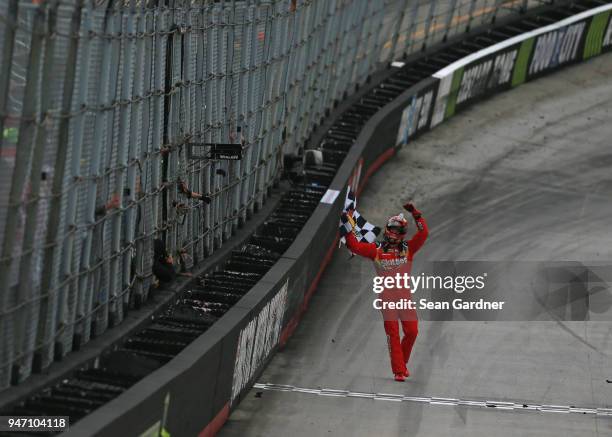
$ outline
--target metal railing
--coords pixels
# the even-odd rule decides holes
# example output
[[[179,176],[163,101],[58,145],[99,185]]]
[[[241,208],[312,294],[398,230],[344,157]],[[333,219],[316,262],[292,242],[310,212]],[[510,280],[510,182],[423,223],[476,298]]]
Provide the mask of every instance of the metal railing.
[[[311,130],[332,106],[384,64],[507,13],[515,13],[540,3],[524,0],[452,0],[438,1],[404,0],[0,0],[0,280],[0,389],[19,382],[122,320],[126,308],[146,300],[153,281],[153,240],[160,237],[187,269],[211,255],[265,201],[267,190],[279,178],[284,154],[300,151]],[[243,143],[243,158],[239,161],[188,158],[187,143]],[[188,195],[184,192],[198,192],[204,197]]]

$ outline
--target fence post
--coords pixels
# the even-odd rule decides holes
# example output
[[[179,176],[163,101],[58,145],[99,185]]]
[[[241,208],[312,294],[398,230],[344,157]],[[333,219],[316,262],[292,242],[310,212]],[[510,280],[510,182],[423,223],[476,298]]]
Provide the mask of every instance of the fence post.
[[[403,0],[403,7],[401,7],[401,11],[396,22],[395,28],[393,33],[389,56],[387,62],[392,62],[395,58],[395,53],[398,41],[402,23],[403,23],[405,15],[409,0]],[[403,37],[408,38],[408,34]]]
[[[115,173],[115,181],[114,193],[119,199],[119,204],[124,206],[124,194],[126,169],[128,164],[129,141],[131,126],[131,120],[130,113],[132,108],[126,105],[131,100],[134,71],[133,66],[133,55],[134,43],[132,35],[134,34],[134,12],[131,5],[125,24],[121,26],[129,37],[124,39],[122,49],[120,93],[119,120],[117,146],[117,165]],[[124,226],[121,215],[116,213],[111,216],[112,235],[110,269],[109,278],[111,282],[109,289],[109,326],[112,327],[122,320],[123,313],[120,298],[123,292],[120,266],[122,254],[122,230]]]
[[[2,61],[0,64],[3,71],[0,75],[0,149],[1,151],[4,138],[4,125],[7,114],[7,104],[13,55],[15,34],[19,5],[18,0],[9,0],[7,7],[7,15],[5,25],[4,44],[2,54]]]
[[[246,70],[247,68],[247,39],[249,27],[247,23],[249,11],[249,3],[245,2],[240,6],[242,9],[242,21],[240,25],[240,65],[238,83],[237,89],[236,126],[241,128],[241,135],[236,136],[239,142],[245,133],[244,130],[248,114],[244,109],[246,99],[244,95],[245,91],[245,82],[249,83]],[[239,213],[237,222],[239,227],[245,223],[246,219],[247,200],[250,165],[249,152],[245,150],[243,158],[239,166],[240,167],[238,175],[240,177],[238,194],[235,200],[235,208]]]
[[[62,116],[59,125],[58,147],[55,161],[51,203],[47,231],[43,269],[41,280],[41,296],[37,337],[37,345],[40,349],[34,356],[33,372],[39,372],[49,364],[49,353],[53,351],[53,347],[50,343],[55,330],[54,321],[57,308],[49,307],[49,300],[50,294],[57,291],[52,289],[55,284],[54,276],[60,274],[54,269],[55,265],[54,261],[61,253],[61,247],[58,237],[60,230],[61,215],[64,180],[68,150],[70,118],[66,116],[71,111],[79,40],[71,37],[66,59],[66,70],[61,107]],[[71,19],[71,35],[79,35],[82,9],[84,0],[77,0]]]
[[[436,5],[436,1],[431,1],[433,2],[430,2],[429,8],[427,16],[425,23],[423,42],[421,50],[426,50],[429,37],[430,33],[430,29],[432,26],[432,22]]]
[[[130,289],[130,293],[125,293],[118,303],[126,310],[129,306],[129,301],[134,290],[131,265],[133,257],[137,256],[142,257],[142,250],[137,250],[135,241],[138,210],[140,206],[140,199],[143,185],[142,180],[142,167],[140,160],[142,155],[144,130],[142,121],[143,113],[143,83],[147,76],[144,70],[145,43],[146,21],[146,14],[138,14],[135,18],[134,29],[138,37],[135,43],[134,83],[131,94],[133,102],[130,119],[127,171],[127,187],[125,191],[126,215],[124,237],[125,251],[122,256],[123,260],[122,290]],[[142,260],[136,259],[136,263]],[[145,219],[140,217],[141,222]]]
[[[36,134],[40,120],[37,110],[39,101],[38,90],[40,79],[40,67],[45,37],[47,5],[35,8],[32,25],[33,29],[27,68],[24,96],[15,156],[15,166],[9,196],[9,205],[4,230],[4,237],[2,246],[0,268],[0,286],[4,289],[2,293],[2,328],[4,353],[0,354],[2,363],[13,360],[22,336],[19,328],[22,328],[21,317],[16,317],[14,309],[8,309],[11,305],[15,308],[25,300],[23,295],[19,293],[21,286],[14,287],[12,275],[16,266],[15,252],[20,253],[16,245],[23,243],[23,248],[28,250],[32,243],[32,228],[37,223],[28,217],[23,242],[16,239],[23,194],[35,188],[36,193],[28,193],[30,201],[37,195],[40,182],[40,169],[30,180],[34,180],[34,186],[25,186],[29,168],[35,171],[41,166],[40,149],[36,151],[37,139]],[[13,366],[10,383],[17,384],[20,379],[18,366]],[[36,202],[27,206],[26,211],[31,211]],[[25,262],[29,262],[31,257],[25,253]],[[22,262],[23,274],[28,270]],[[21,279],[22,272],[18,272]]]
[[[444,35],[442,39],[443,42],[446,42],[449,34],[452,23],[452,21],[454,14],[456,10],[457,2],[457,0],[451,0],[451,5],[448,11],[448,14],[447,19],[445,24],[445,28]]]
[[[256,209],[263,207],[264,196],[263,189],[264,185],[263,176],[265,168],[262,164],[266,157],[267,148],[264,136],[262,135],[265,129],[263,124],[264,112],[264,107],[266,103],[266,97],[268,86],[267,82],[269,69],[270,55],[270,48],[273,41],[272,28],[270,22],[270,5],[266,6],[263,55],[263,86],[260,95],[259,105],[256,118],[255,129],[256,137],[255,141],[259,144],[257,156],[255,162],[255,197]]]
[[[495,4],[493,13],[491,21],[492,24],[494,24],[496,20],[499,9],[504,1],[505,0],[495,0]]]
[[[164,93],[166,54],[166,37],[163,33],[167,31],[165,17],[166,11],[156,11],[154,18],[154,23],[153,28],[155,41],[154,46],[155,54],[153,68],[154,72],[153,76],[155,93],[153,98],[153,102],[152,149],[153,156],[152,171],[152,185],[154,190],[160,190],[158,194],[153,197],[152,201],[153,219],[154,226],[159,234],[163,235],[165,231],[161,225],[164,219],[164,215],[161,212],[163,201],[162,191],[164,191],[161,172],[162,170],[162,164],[161,151],[164,140],[163,128],[164,122],[164,110],[165,102]]]
[[[470,8],[468,14],[468,20],[466,28],[466,32],[469,32],[471,28],[471,24],[473,20],[474,16],[474,14],[478,0],[472,0],[470,6]]]
[[[61,294],[60,309],[67,309],[63,319],[64,331],[61,339],[57,339],[60,349],[56,346],[58,359],[67,353],[72,344],[78,297],[78,274],[81,261],[82,242],[78,231],[79,223],[79,212],[77,207],[79,201],[81,174],[81,160],[86,151],[86,146],[84,134],[86,114],[84,110],[87,106],[87,95],[91,62],[90,50],[91,11],[87,5],[82,13],[81,25],[85,36],[80,39],[80,52],[76,60],[79,65],[75,86],[76,99],[73,106],[77,112],[72,121],[72,132],[70,165],[70,173],[67,204],[66,209],[66,237],[63,243],[62,259],[64,277],[68,278],[63,286],[66,290]]]
[[[103,151],[107,146],[104,141],[108,137],[104,131],[108,124],[108,110],[101,110],[96,115],[93,130],[93,143],[89,166],[89,172],[90,178],[88,183],[87,196],[86,217],[85,222],[88,227],[82,259],[82,271],[86,272],[80,283],[81,305],[77,305],[77,313],[82,318],[80,332],[81,338],[79,342],[86,342],[89,338],[90,334],[92,310],[93,306],[94,288],[102,286],[93,279],[94,272],[90,271],[92,266],[92,254],[94,246],[94,237],[103,224],[97,223],[96,212],[96,200],[99,194],[100,174]],[[111,69],[111,51],[112,45],[111,41],[105,39],[102,43],[101,70],[99,75],[98,90],[95,102],[97,106],[107,108],[111,106],[112,100],[109,96]],[[109,13],[105,15],[103,27],[108,26],[107,29],[112,36],[113,29],[113,19],[109,17]]]
[[[54,34],[59,2],[55,1],[49,5],[45,23],[34,21],[35,28],[46,29],[45,35],[38,37],[36,34],[31,47],[32,56],[36,56],[35,61],[28,66],[28,72],[33,69],[38,70],[40,61],[44,59],[40,76],[36,75],[35,81],[31,86],[36,89],[40,86],[41,95],[33,101],[39,100],[40,108],[39,116],[35,116],[37,125],[33,131],[33,152],[30,171],[30,186],[27,198],[23,243],[22,257],[19,269],[19,277],[16,298],[17,303],[24,304],[40,290],[38,282],[40,278],[32,276],[32,263],[37,225],[40,188],[42,176],[42,167],[44,159],[44,149],[48,124],[48,110],[52,108],[50,98],[53,61],[55,51],[56,39],[48,36]],[[35,332],[27,336],[28,322],[32,328],[32,322],[39,315],[34,313],[35,306],[24,306],[20,308],[16,319],[15,352],[19,356],[23,366],[30,366],[26,359],[31,358],[31,347],[27,345],[35,338]],[[22,375],[12,375],[20,380]],[[44,49],[40,48],[44,39]],[[22,132],[26,133],[20,129],[20,139]]]

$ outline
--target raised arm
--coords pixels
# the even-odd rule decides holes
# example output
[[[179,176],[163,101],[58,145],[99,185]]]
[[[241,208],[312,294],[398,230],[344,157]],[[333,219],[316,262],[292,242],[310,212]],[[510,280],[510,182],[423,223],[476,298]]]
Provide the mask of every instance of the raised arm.
[[[411,203],[409,203],[403,206],[407,211],[411,213],[415,221],[417,229],[416,233],[413,236],[408,242],[409,249],[412,254],[416,253],[424,244],[428,236],[428,229],[427,224],[420,211],[415,208]]]
[[[354,232],[349,232],[346,236],[346,244],[350,251],[358,255],[371,259],[375,259],[376,257],[377,248],[375,243],[371,243],[359,242],[353,233]]]

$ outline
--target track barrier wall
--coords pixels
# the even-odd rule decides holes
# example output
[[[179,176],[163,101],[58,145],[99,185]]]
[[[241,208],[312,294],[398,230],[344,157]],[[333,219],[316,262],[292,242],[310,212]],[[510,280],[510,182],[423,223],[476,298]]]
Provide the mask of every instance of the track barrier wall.
[[[515,37],[482,50],[453,63],[407,90],[379,111],[368,121],[350,150],[323,199],[292,245],[256,286],[214,325],[168,364],[142,380],[125,393],[75,424],[66,436],[93,435],[105,436],[122,435],[156,436],[161,435],[185,435],[213,436],[226,420],[231,410],[248,391],[277,349],[285,343],[297,325],[337,244],[338,219],[349,186],[358,191],[364,187],[370,174],[413,139],[485,96],[520,85],[564,66],[583,61],[612,49],[611,5],[605,5],[540,29]]]

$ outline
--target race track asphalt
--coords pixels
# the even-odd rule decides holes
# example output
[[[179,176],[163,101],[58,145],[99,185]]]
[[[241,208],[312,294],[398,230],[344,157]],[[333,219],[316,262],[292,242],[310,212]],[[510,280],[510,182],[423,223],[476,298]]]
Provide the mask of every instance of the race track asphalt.
[[[412,375],[404,384],[392,381],[381,316],[372,307],[372,278],[375,270],[369,261],[357,258],[350,260],[346,249],[336,251],[302,321],[284,350],[274,357],[258,382],[313,389],[313,393],[252,388],[221,430],[220,436],[521,436],[612,436],[612,415],[546,412],[523,408],[507,409],[467,405],[432,398],[515,403],[519,405],[553,405],[612,409],[612,366],[612,316],[609,309],[595,321],[503,322],[420,322],[420,331],[409,366]],[[612,255],[612,53],[530,83],[480,103],[407,146],[374,175],[358,201],[358,210],[372,222],[382,224],[387,216],[399,212],[402,202],[412,197],[429,222],[431,236],[417,257],[413,271],[418,272],[423,262],[437,260],[538,261],[577,261],[585,263],[611,263]],[[321,396],[320,388],[366,393],[361,396]],[[410,396],[406,401],[367,398],[376,393]]]

